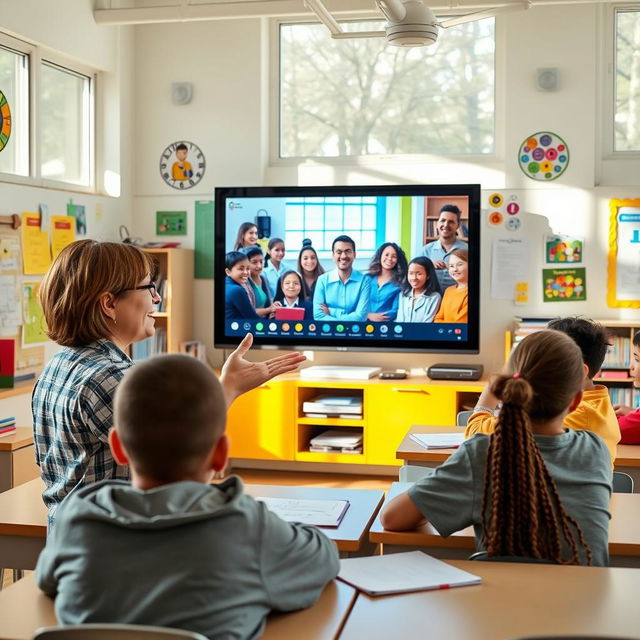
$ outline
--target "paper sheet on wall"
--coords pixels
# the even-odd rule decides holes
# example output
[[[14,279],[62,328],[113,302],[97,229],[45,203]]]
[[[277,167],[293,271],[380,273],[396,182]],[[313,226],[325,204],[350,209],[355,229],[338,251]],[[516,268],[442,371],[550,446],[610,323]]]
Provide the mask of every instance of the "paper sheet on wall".
[[[49,244],[49,237],[48,233],[42,231],[40,227],[40,213],[22,213],[22,226],[23,272],[30,275],[41,274],[45,274],[51,264],[51,254]]]
[[[17,274],[20,268],[20,249],[19,238],[16,236],[0,236],[0,274],[6,273]]]
[[[0,275],[0,336],[15,336],[21,323],[20,292],[15,275]]]
[[[23,308],[23,322],[22,343],[23,347],[29,347],[44,344],[49,340],[45,332],[46,326],[42,308],[38,296],[40,282],[22,282]]]
[[[62,249],[75,240],[75,221],[73,217],[69,216],[51,216],[51,247],[54,260],[62,250]]]
[[[519,283],[528,282],[530,273],[530,248],[529,241],[520,237],[511,237],[507,238],[495,238],[493,241],[491,281],[491,298],[514,300],[516,292],[516,287]]]
[[[640,208],[630,207],[621,207],[618,211],[617,263],[616,296],[617,300],[640,300]]]

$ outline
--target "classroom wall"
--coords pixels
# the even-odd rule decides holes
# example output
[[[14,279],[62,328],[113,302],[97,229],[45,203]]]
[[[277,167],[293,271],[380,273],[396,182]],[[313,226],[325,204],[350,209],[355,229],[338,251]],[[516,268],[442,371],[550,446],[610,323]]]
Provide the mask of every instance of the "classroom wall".
[[[433,162],[371,158],[354,165],[308,161],[298,164],[269,164],[269,50],[270,22],[261,19],[137,26],[135,38],[136,100],[136,175],[134,201],[135,234],[154,240],[155,211],[163,207],[188,210],[191,228],[184,244],[193,246],[193,201],[211,196],[214,185],[392,184],[402,182],[481,182],[484,198],[495,190],[517,195],[524,212],[520,236],[530,237],[533,248],[530,304],[516,307],[510,300],[493,300],[489,294],[492,237],[510,235],[482,225],[482,339],[480,356],[434,356],[424,355],[315,352],[315,362],[421,367],[443,359],[452,362],[477,361],[492,371],[502,365],[504,331],[510,327],[514,314],[582,314],[597,317],[626,317],[634,312],[608,309],[604,301],[609,197],[640,197],[640,185],[630,180],[619,186],[596,185],[596,175],[600,175],[599,138],[599,97],[601,92],[599,31],[602,27],[603,8],[597,5],[542,6],[499,18],[496,28],[505,45],[497,51],[497,121],[501,130],[496,157],[480,164],[436,158]],[[550,231],[584,234],[589,296],[587,302],[542,303],[542,233]],[[571,157],[569,169],[556,183],[542,184],[525,177],[516,164],[517,149],[524,137],[539,130],[552,130],[570,143]],[[179,194],[160,182],[157,165],[162,147],[181,137],[196,142],[205,152],[208,170],[202,182],[187,194]],[[212,281],[198,280],[195,285],[195,337],[211,345],[212,325]],[[560,68],[561,89],[553,93],[538,92],[535,87],[535,68],[553,66]],[[171,81],[193,81],[195,97],[189,106],[172,106],[169,95]],[[220,363],[220,354],[210,351],[211,360]],[[640,175],[640,162],[635,159],[635,176]],[[620,181],[609,177],[611,185]]]
[[[93,0],[61,0],[50,4],[35,0],[22,0],[18,2],[3,0],[0,4],[2,19],[0,30],[21,39],[47,48],[56,54],[95,68],[101,73],[96,97],[99,116],[104,123],[104,135],[99,135],[99,149],[97,161],[98,181],[101,191],[104,184],[104,172],[119,177],[120,198],[105,195],[104,191],[92,195],[64,189],[53,189],[1,182],[2,200],[0,204],[0,214],[19,213],[25,211],[38,211],[39,203],[47,203],[52,214],[66,215],[66,205],[71,198],[75,204],[85,204],[87,219],[87,236],[101,240],[119,240],[119,227],[123,224],[131,228],[133,174],[132,170],[133,106],[132,98],[134,78],[133,49],[133,29],[129,27],[99,27],[93,21]],[[15,415],[19,424],[31,424],[29,395],[22,395],[0,401],[0,415]],[[49,342],[45,352],[48,357],[52,356],[58,346]]]

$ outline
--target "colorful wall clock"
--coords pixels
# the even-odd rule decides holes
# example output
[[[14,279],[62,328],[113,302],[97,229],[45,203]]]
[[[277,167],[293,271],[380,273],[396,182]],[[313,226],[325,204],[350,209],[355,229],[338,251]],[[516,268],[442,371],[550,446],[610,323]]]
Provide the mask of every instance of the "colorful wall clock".
[[[543,131],[531,135],[524,140],[520,147],[518,155],[518,162],[521,169],[527,176],[535,180],[544,181],[555,180],[563,174],[569,163],[569,150],[565,141],[555,133]]]
[[[159,165],[162,178],[167,184],[176,189],[183,190],[193,187],[202,179],[205,171],[205,157],[200,148],[192,142],[184,141],[178,141],[167,146],[162,153]]]
[[[4,94],[0,90],[0,151],[7,145],[10,136],[12,124],[10,107]]]

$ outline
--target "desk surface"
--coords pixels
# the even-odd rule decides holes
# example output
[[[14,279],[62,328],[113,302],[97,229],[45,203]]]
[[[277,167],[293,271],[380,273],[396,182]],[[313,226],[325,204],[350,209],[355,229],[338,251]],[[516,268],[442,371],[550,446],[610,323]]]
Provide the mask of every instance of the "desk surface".
[[[15,431],[7,435],[0,437],[0,451],[11,451],[25,447],[33,444],[33,430],[29,427],[17,427]]]
[[[443,463],[456,449],[426,449],[409,437],[413,433],[430,433],[461,432],[462,428],[454,426],[415,425],[410,427],[406,435],[400,444],[396,452],[396,458],[401,460],[419,462],[432,462]],[[624,445],[618,444],[615,462],[615,467],[640,467],[640,445]]]
[[[611,518],[609,530],[609,552],[611,556],[640,556],[640,519],[638,515],[640,511],[640,494],[630,494],[614,493],[611,498],[610,507]],[[468,527],[446,538],[441,537],[433,526],[428,523],[414,530],[401,532],[385,530],[381,525],[379,515],[370,528],[370,542],[404,546],[443,547],[450,548],[465,548],[472,552],[475,548],[475,541],[473,527]],[[387,495],[387,501],[408,489],[411,483],[393,483]]]
[[[368,490],[320,488],[262,485],[244,485],[248,495],[308,499],[316,498],[338,500],[348,500],[350,505],[338,528],[322,528],[327,536],[335,541],[340,551],[357,551],[368,538],[368,531],[382,503],[384,496],[382,491]],[[10,535],[34,537],[46,537],[47,512],[41,496],[44,487],[42,479],[38,478],[0,494],[0,535]]]
[[[311,608],[294,613],[282,614],[273,614],[268,618],[264,640],[292,639],[304,638],[310,640],[332,640],[336,637],[350,610],[356,595],[354,588],[334,580],[325,589],[318,602]],[[0,592],[0,640],[30,640],[36,628],[47,626],[55,626],[57,622],[54,611],[53,600],[40,592],[35,583],[35,574],[30,574],[21,580]]]
[[[349,500],[349,506],[338,528],[322,528],[323,533],[336,542],[339,551],[358,551],[363,543],[368,540],[368,531],[382,504],[385,492],[376,490],[341,489],[248,484],[244,487],[248,494],[257,497],[272,497],[302,499]]]
[[[630,637],[638,637],[637,596],[640,589],[640,570],[624,568],[599,568],[509,563],[447,561],[451,564],[482,577],[482,585],[373,598],[360,594],[348,619],[339,640],[361,640],[365,638],[402,638],[427,637],[431,640],[507,640],[526,635],[555,634],[596,635]]]

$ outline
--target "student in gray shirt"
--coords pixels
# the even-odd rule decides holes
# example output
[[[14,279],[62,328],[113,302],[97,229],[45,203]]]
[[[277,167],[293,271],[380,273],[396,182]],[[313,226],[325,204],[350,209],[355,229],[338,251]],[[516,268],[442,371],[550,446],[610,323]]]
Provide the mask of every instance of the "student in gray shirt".
[[[243,492],[242,480],[234,476],[217,485],[208,484],[212,472],[225,469],[229,442],[224,432],[226,415],[224,394],[218,380],[206,365],[187,355],[165,355],[147,360],[128,371],[116,391],[114,428],[110,433],[110,446],[119,464],[131,464],[131,483],[110,479],[72,492],[58,507],[56,523],[35,568],[38,586],[55,598],[55,611],[61,624],[108,622],[157,625],[187,629],[225,640],[260,637],[269,611],[290,611],[310,606],[316,601],[327,582],[336,576],[339,566],[338,554],[333,542],[313,526],[287,523]]]
[[[585,564],[603,566],[608,565],[608,507],[611,490],[611,471],[608,450],[601,438],[592,432],[564,429],[562,420],[581,400],[585,367],[580,350],[572,339],[558,331],[544,330],[526,337],[512,355],[504,374],[495,377],[491,390],[503,403],[493,435],[477,435],[467,441],[442,465],[389,503],[380,516],[384,527],[393,530],[412,529],[426,518],[443,537],[471,525],[475,527],[477,547],[492,556],[515,556],[536,558],[564,564]]]

